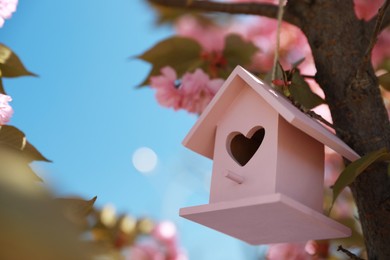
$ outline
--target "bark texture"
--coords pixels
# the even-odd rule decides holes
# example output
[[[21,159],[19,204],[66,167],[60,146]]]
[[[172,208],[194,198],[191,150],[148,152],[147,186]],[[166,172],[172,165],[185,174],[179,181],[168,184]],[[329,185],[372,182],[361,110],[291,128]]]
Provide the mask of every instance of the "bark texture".
[[[366,52],[375,26],[375,20],[367,22],[357,19],[354,12],[353,0],[289,0],[286,6],[286,21],[299,26],[306,36],[311,47],[317,70],[316,80],[324,91],[332,114],[334,124],[338,130],[337,135],[358,153],[362,155],[385,147],[390,149],[390,126],[387,113],[380,92],[374,70],[370,62],[364,62]],[[390,179],[387,174],[387,165],[379,163],[370,167],[356,179],[351,188],[358,209],[369,260],[390,260]],[[179,7],[194,7],[202,10],[213,11],[213,8],[207,8],[197,5],[197,1],[169,0],[149,0],[152,2]],[[251,3],[251,14],[271,16],[275,11],[267,5]],[[382,27],[390,23],[390,15],[386,14]],[[229,13],[240,13],[240,9],[234,10],[233,5],[228,8]],[[204,5],[209,1],[198,1]],[[222,8],[214,10],[225,12]],[[218,3],[214,3],[217,7],[221,7]]]

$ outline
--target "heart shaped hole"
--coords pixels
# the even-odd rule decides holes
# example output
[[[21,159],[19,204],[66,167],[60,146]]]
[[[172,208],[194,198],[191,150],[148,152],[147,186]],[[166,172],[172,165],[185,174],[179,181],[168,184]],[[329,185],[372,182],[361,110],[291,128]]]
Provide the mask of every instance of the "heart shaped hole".
[[[264,138],[265,134],[265,130],[263,127],[257,126],[248,133],[248,137],[244,136],[243,134],[238,132],[234,132],[229,135],[228,141],[228,145],[227,145],[229,153],[236,162],[242,166],[245,166],[254,155],[260,146]]]

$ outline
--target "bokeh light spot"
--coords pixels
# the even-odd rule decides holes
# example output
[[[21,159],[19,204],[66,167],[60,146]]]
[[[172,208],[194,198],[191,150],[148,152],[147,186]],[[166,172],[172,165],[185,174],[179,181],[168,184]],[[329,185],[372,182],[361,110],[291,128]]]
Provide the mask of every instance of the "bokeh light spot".
[[[157,154],[151,149],[147,147],[140,147],[135,151],[133,155],[132,160],[134,166],[139,172],[143,173],[147,173],[153,171],[156,167],[158,159]]]
[[[169,240],[173,239],[176,235],[176,229],[175,225],[172,222],[166,221],[159,223],[158,230],[159,236],[164,240]]]

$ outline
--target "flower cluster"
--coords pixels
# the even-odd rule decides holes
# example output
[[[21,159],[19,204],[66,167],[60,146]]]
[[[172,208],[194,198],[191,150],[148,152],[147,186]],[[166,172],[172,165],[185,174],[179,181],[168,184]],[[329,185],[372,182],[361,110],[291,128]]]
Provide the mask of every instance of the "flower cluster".
[[[167,221],[163,221],[156,226],[152,231],[150,239],[141,242],[134,245],[130,250],[129,260],[188,260],[186,254],[179,249],[177,241],[176,226],[171,222]]]
[[[0,126],[5,124],[8,123],[13,114],[13,110],[11,106],[10,106],[8,102],[12,101],[12,99],[10,96],[2,94],[0,94]]]
[[[309,260],[313,259],[312,255],[308,253],[311,253],[309,246],[311,242],[311,241],[306,244],[304,243],[288,243],[274,244],[270,245],[269,249],[267,253],[267,260],[277,260],[281,259],[290,260]]]
[[[195,18],[191,16],[184,16],[177,20],[175,25],[176,33],[181,36],[187,37],[195,40],[199,43],[206,52],[221,52],[224,47],[225,36],[229,33],[229,28],[219,26],[215,24],[202,24]]]
[[[185,73],[182,78],[178,80],[176,72],[172,67],[164,67],[161,71],[161,75],[151,77],[150,81],[151,83],[151,87],[156,90],[156,97],[161,106],[174,108],[174,110],[183,109],[187,110],[188,112],[200,114],[205,108],[222,84],[223,83],[223,79],[211,79],[203,70],[199,69],[196,70],[192,73]]]
[[[273,63],[275,48],[277,22],[273,19],[262,17],[251,17],[238,20],[230,20],[224,21],[223,25],[216,23],[201,23],[194,17],[189,15],[185,15],[176,20],[175,27],[177,35],[189,38],[198,42],[202,49],[201,59],[208,64],[207,70],[198,69],[193,73],[187,73],[181,78],[179,82],[175,71],[171,68],[167,67],[161,70],[161,75],[151,77],[150,80],[151,87],[157,90],[156,96],[158,101],[162,106],[175,108],[175,110],[182,109],[187,110],[188,112],[200,114],[211,100],[215,93],[222,84],[222,79],[219,78],[219,71],[225,69],[227,62],[230,57],[226,57],[224,52],[227,36],[233,34],[237,34],[244,40],[251,43],[259,49],[252,57],[252,63],[249,67],[250,70],[262,72],[266,72],[271,70]],[[288,65],[305,57],[305,63],[301,65],[302,72],[310,74],[315,72],[311,56],[311,52],[306,39],[302,32],[297,28],[286,23],[283,23],[282,33],[281,31],[280,57],[282,64]],[[278,1],[271,0],[258,2],[274,3]]]
[[[243,39],[254,44],[259,50],[252,56],[252,64],[246,67],[252,71],[262,73],[269,72],[272,68],[276,43],[277,20],[268,18],[251,16],[225,20],[221,23],[217,22],[212,23],[200,22],[195,16],[185,15],[178,18],[174,24],[177,35],[190,38],[199,43],[202,48],[201,58],[209,64],[207,70],[198,70],[193,73],[186,73],[178,84],[175,70],[165,68],[161,70],[162,75],[151,77],[151,86],[157,90],[156,98],[161,105],[174,108],[175,110],[184,109],[192,113],[201,113],[205,107],[210,101],[215,93],[215,85],[221,85],[218,70],[224,68],[229,58],[224,51],[226,37],[232,33],[240,35]],[[282,65],[287,68],[292,64],[304,58],[304,62],[300,64],[300,73],[313,76],[316,72],[310,47],[304,34],[296,27],[286,23],[282,23],[280,38],[279,58]],[[355,0],[355,12],[358,19],[371,20],[385,0]],[[384,30],[380,36],[372,54],[372,61],[375,67],[380,66],[386,58],[390,56],[387,46],[390,42],[390,30]],[[256,0],[255,2],[273,4],[278,4],[279,0]],[[314,82],[310,82],[312,89],[321,95],[320,91]],[[230,2],[254,2],[247,0],[226,0]]]
[[[13,12],[14,13],[16,11],[17,3],[18,5],[18,0],[0,0],[0,28],[3,27],[5,20],[11,18]]]
[[[92,241],[98,241],[104,247],[112,249],[115,256],[111,259],[118,259],[119,255],[128,260],[188,260],[187,256],[180,246],[176,226],[171,221],[165,221],[157,222],[145,217],[139,218],[126,214],[117,214],[115,207],[109,204],[98,210],[96,209],[88,215],[88,227],[86,233],[87,237],[91,237]]]

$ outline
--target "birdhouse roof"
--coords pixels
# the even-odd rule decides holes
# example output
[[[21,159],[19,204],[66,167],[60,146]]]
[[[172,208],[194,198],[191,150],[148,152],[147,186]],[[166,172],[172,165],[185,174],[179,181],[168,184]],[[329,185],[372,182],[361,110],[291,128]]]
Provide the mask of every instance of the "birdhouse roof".
[[[183,142],[184,146],[208,158],[213,159],[216,129],[219,120],[226,111],[228,107],[238,95],[243,88],[248,87],[252,89],[274,108],[285,120],[308,135],[332,149],[352,162],[361,157],[335,135],[317,121],[302,112],[283,96],[240,66],[237,66],[207,107],[203,112],[196,123],[185,138]]]

